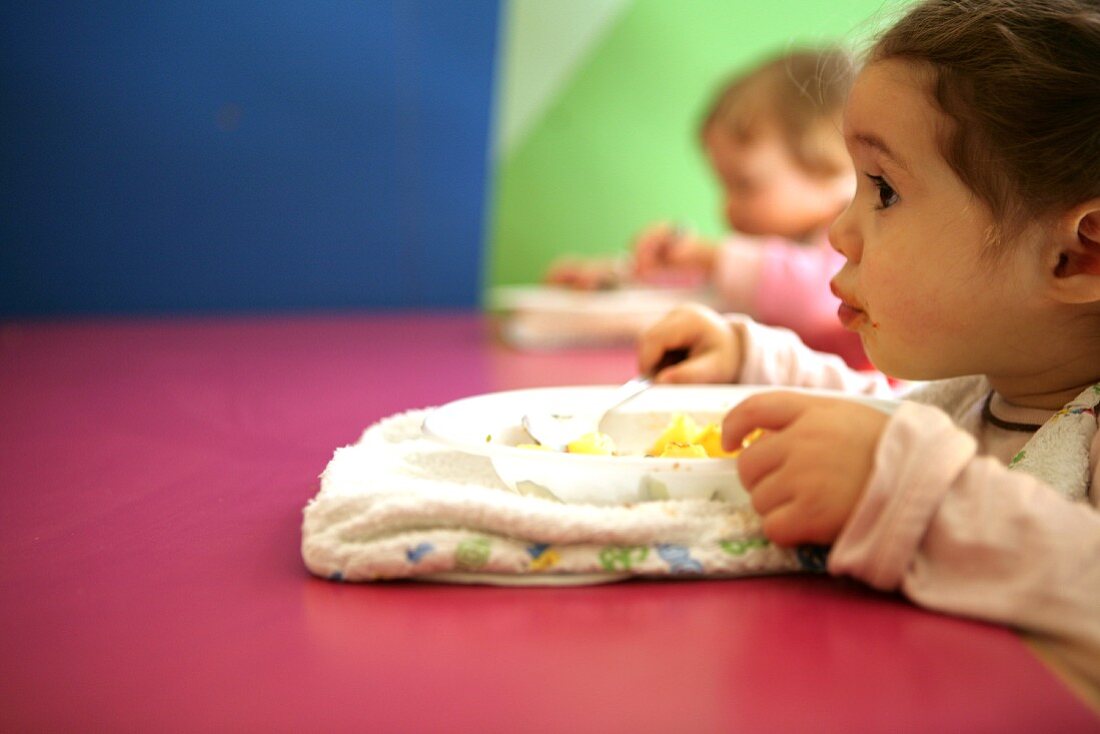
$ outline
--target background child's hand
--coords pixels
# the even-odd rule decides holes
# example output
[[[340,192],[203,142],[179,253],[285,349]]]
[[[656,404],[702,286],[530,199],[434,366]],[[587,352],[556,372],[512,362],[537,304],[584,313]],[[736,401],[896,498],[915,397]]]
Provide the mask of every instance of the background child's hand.
[[[686,232],[680,228],[669,224],[658,224],[647,229],[633,242],[634,262],[634,273],[640,279],[647,279],[667,271],[694,271],[708,276],[713,269],[714,257],[714,247],[709,241]]]
[[[721,317],[717,312],[698,304],[685,304],[674,309],[643,333],[639,341],[638,356],[640,374],[649,375],[655,369],[667,351],[688,349],[688,356],[683,361],[663,369],[655,376],[655,383],[725,383],[737,381],[742,361],[740,330]]]
[[[805,543],[830,544],[836,539],[855,507],[870,477],[877,445],[888,419],[887,415],[876,409],[850,401],[784,392],[769,392],[750,397],[729,412],[723,422],[723,445],[727,450],[740,446],[742,438],[756,428],[764,428],[765,434],[739,453],[738,467],[742,483],[751,496],[753,506],[763,518],[763,532],[775,543],[786,546]]]
[[[626,276],[624,265],[619,261],[612,259],[581,259],[565,257],[557,260],[551,264],[544,279],[546,283],[579,290],[597,290],[619,287]]]

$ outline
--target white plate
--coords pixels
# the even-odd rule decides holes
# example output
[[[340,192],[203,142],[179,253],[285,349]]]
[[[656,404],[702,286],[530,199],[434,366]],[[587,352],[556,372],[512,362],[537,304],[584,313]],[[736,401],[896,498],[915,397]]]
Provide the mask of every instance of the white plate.
[[[532,442],[520,424],[522,415],[534,412],[576,414],[600,403],[616,386],[553,387],[497,392],[458,400],[430,411],[424,422],[425,434],[463,451],[488,457],[500,479],[517,493],[572,503],[615,505],[658,499],[719,498],[738,505],[749,502],[737,476],[736,459],[683,459],[644,457],[644,452],[662,432],[676,413],[687,413],[701,425],[720,421],[729,409],[753,393],[784,388],[729,385],[655,386],[607,416],[599,428],[610,436],[624,456],[581,455],[517,448],[517,444]],[[897,403],[824,391],[801,391],[859,401],[889,412]]]
[[[712,303],[713,295],[706,289],[632,286],[603,291],[583,291],[551,286],[500,286],[490,291],[489,307],[503,316],[501,337],[513,346],[533,348],[630,343],[645,329],[677,305],[690,301]]]
[[[570,316],[575,315],[582,316],[597,312],[620,316],[635,314],[659,314],[669,307],[688,300],[704,300],[710,298],[710,291],[703,288],[655,287],[630,286],[612,289],[584,291],[555,286],[499,286],[490,291],[490,308],[502,310],[518,310]]]

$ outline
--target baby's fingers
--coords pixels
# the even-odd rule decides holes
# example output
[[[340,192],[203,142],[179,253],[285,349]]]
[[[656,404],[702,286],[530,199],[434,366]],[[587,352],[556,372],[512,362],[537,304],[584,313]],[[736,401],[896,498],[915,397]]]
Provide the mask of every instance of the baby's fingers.
[[[762,513],[762,530],[766,537],[779,546],[792,546],[807,542],[819,542],[809,536],[799,509],[794,502],[787,502],[766,513]]]
[[[677,364],[668,367],[658,372],[655,378],[655,382],[663,384],[711,384],[723,382],[723,373],[722,361],[718,355],[709,352],[695,356],[691,356]]]
[[[674,238],[674,228],[666,223],[649,229],[636,239],[634,246],[634,258],[635,270],[640,276],[665,266],[668,250]]]
[[[765,516],[779,507],[788,503],[794,499],[794,492],[792,484],[782,471],[776,471],[766,475],[750,489],[748,484],[745,485],[749,492],[754,510],[761,515]],[[744,476],[741,480],[744,484]]]
[[[786,443],[781,435],[773,432],[763,434],[738,454],[737,461],[738,472],[743,485],[749,492],[755,492],[758,484],[763,482],[780,470],[786,461],[787,455]]]
[[[674,369],[670,367],[659,373],[658,382],[729,382],[735,377],[737,368],[735,338],[729,325],[716,312],[697,304],[686,304],[673,309],[645,332],[640,339],[638,349],[639,370],[641,374],[653,374],[665,353],[675,350],[686,350],[688,358]],[[700,363],[695,360],[707,355],[707,361]]]
[[[676,349],[686,349],[690,352],[691,342],[682,338],[675,332],[654,328],[644,333],[638,343],[638,372],[642,375],[655,375],[658,365],[663,357],[668,351]]]
[[[722,427],[723,448],[730,451],[738,448],[746,435],[758,428],[768,431],[781,431],[802,415],[813,403],[816,398],[792,392],[780,391],[770,391],[753,395],[732,408],[725,416]]]
[[[638,364],[640,374],[647,375],[654,373],[666,353],[675,350],[685,350],[689,353],[700,344],[702,324],[694,314],[683,307],[679,307],[670,311],[642,334],[638,343]]]

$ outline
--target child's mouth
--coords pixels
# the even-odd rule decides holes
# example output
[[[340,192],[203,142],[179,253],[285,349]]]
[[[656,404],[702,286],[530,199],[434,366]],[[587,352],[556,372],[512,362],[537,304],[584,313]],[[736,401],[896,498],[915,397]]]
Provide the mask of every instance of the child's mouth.
[[[867,317],[865,312],[842,302],[838,308],[837,315],[842,325],[849,330],[856,330],[866,321]]]
[[[854,306],[850,305],[850,299],[844,295],[834,282],[829,283],[831,292],[841,301],[837,313],[839,320],[844,327],[849,330],[857,330],[867,319],[866,312]]]

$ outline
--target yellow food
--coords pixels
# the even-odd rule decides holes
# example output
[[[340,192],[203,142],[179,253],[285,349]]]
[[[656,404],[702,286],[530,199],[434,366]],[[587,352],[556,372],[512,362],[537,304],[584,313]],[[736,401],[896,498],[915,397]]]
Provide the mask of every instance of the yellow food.
[[[727,451],[722,448],[722,436],[720,424],[711,422],[700,428],[690,416],[682,413],[676,413],[672,418],[669,424],[648,451],[646,455],[664,458],[670,456],[681,458],[729,458],[737,456],[740,452],[763,434],[763,430],[758,428],[753,431],[744,438],[740,448],[733,451]],[[678,446],[672,453],[668,453],[669,446]],[[686,451],[685,447],[697,448],[698,451]]]
[[[763,429],[757,428],[744,437],[739,448],[732,451],[725,451],[722,447],[722,436],[720,424],[712,422],[700,427],[692,417],[684,413],[676,413],[658,438],[646,453],[649,457],[668,458],[730,458],[735,457],[763,434]],[[566,453],[597,455],[616,455],[615,442],[607,433],[591,432],[569,443],[566,448]],[[516,448],[551,451],[549,447],[533,443],[518,444]]]
[[[670,443],[687,444],[695,443],[696,436],[700,433],[699,425],[689,415],[682,413],[677,413],[647,452],[648,456],[661,456]]]
[[[660,458],[707,458],[708,454],[703,445],[688,443],[679,443],[671,442],[665,445],[664,451],[660,454]]]
[[[615,454],[615,446],[614,442],[609,435],[599,432],[591,432],[584,435],[568,444],[566,448],[566,452],[577,454],[610,455]]]
[[[722,449],[722,434],[720,426],[716,423],[708,423],[695,437],[694,442],[702,447],[708,457],[717,458],[729,458],[737,455],[738,451],[729,452]]]

